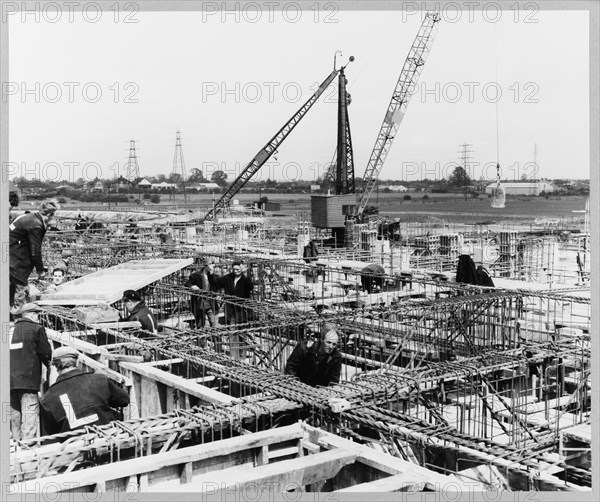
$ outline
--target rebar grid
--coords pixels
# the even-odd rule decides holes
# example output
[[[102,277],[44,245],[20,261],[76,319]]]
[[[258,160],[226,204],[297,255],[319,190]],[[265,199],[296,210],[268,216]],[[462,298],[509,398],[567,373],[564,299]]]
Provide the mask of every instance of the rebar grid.
[[[569,465],[548,455],[555,449],[556,439],[553,434],[539,435],[537,444],[521,448],[511,445],[497,443],[489,439],[461,432],[450,426],[442,426],[405,414],[374,405],[369,403],[341,413],[339,419],[331,429],[363,441],[373,441],[372,430],[381,434],[382,443],[391,454],[413,461],[419,460],[419,451],[426,451],[426,445],[438,447],[448,453],[446,459],[453,458],[454,468],[446,465],[443,470],[455,473],[459,471],[461,461],[468,460],[497,467],[502,472],[511,471],[517,473],[539,472],[542,465],[557,468],[564,472],[569,481],[581,486],[591,486],[591,471]],[[553,484],[556,489],[566,488],[565,480],[548,476],[545,481]],[[420,465],[435,470],[441,470],[440,465],[421,460]],[[398,443],[409,453],[399,454]],[[493,482],[489,482],[489,488],[498,489]],[[366,433],[370,431],[366,436],[360,433],[361,429]],[[533,485],[526,489],[536,489]]]
[[[352,414],[368,403],[380,413],[399,413],[428,426],[420,425],[414,433],[422,440],[442,436],[453,444],[480,451],[482,438],[493,442],[496,448],[492,453],[499,463],[513,454],[513,449],[542,451],[557,443],[560,415],[548,416],[547,423],[527,424],[523,408],[532,405],[527,398],[532,392],[542,392],[542,413],[549,414],[552,400],[569,395],[564,383],[569,375],[564,368],[566,361],[579,372],[579,381],[572,375],[576,387],[563,407],[563,412],[578,412],[577,420],[582,423],[589,419],[589,402],[585,387],[589,387],[589,338],[526,344],[504,351],[494,350],[473,358],[441,362],[423,361],[419,367],[401,368],[388,366],[378,371],[359,373],[352,379],[330,388],[314,388],[301,384],[294,378],[281,375],[272,365],[268,368],[247,364],[252,360],[240,361],[197,345],[197,337],[211,333],[218,334],[240,326],[208,330],[174,331],[139,339],[136,331],[114,333],[112,340],[119,343],[128,342],[127,347],[140,347],[155,360],[180,358],[184,362],[169,368],[176,374],[189,378],[211,374],[218,377],[220,390],[230,391],[237,385],[239,395],[255,394],[279,397],[302,405],[302,416],[322,426],[335,428],[339,418],[350,416],[354,429],[361,424],[361,419]],[[351,408],[338,417],[330,408],[330,398],[344,398]],[[545,380],[537,390],[532,378],[532,368],[545,364]],[[447,298],[446,305],[477,304],[476,297]],[[462,399],[464,409],[473,409],[469,419],[451,412]],[[585,485],[589,473],[569,467],[569,475],[578,479]],[[326,319],[313,318],[321,322],[347,322],[341,312]],[[516,459],[514,469],[521,470],[530,464]],[[261,333],[266,327],[247,325],[248,330]],[[277,319],[271,319],[271,328],[277,327]],[[539,458],[533,458],[530,465],[537,465]],[[393,437],[386,436],[391,449]],[[362,425],[372,425],[368,417]],[[513,389],[518,389],[521,394],[515,395]],[[380,421],[376,415],[373,420]]]
[[[296,402],[266,396],[241,399],[229,406],[195,407],[187,410],[179,409],[163,415],[115,422],[100,426],[89,426],[64,433],[18,442],[19,447],[11,455],[11,482],[18,482],[66,472],[85,467],[145,456],[239,435],[245,431],[257,431],[276,426],[282,420],[302,407]]]

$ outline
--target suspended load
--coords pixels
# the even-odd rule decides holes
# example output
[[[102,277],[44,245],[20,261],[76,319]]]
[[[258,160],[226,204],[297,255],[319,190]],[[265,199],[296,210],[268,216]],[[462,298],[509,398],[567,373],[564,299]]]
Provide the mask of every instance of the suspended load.
[[[505,208],[506,195],[505,190],[500,184],[500,167],[497,163],[497,179],[496,186],[492,188],[491,195],[491,208]]]

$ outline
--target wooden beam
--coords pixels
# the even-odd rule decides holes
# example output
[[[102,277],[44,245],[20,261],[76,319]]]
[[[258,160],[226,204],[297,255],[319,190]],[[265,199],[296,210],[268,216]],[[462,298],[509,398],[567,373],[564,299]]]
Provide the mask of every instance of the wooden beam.
[[[388,492],[411,492],[409,493],[421,492],[426,486],[426,482],[415,479],[413,473],[404,473],[386,477],[369,482],[359,484],[338,490],[337,493],[366,492],[377,492],[381,493]]]
[[[192,482],[174,487],[169,485],[168,492],[212,492],[216,489],[228,492],[233,489],[243,489],[246,485],[266,487],[268,489],[274,489],[276,493],[280,493],[284,490],[299,489],[306,485],[330,479],[336,475],[342,467],[354,463],[358,456],[355,452],[340,448],[316,454],[273,463],[251,469],[239,469],[233,477],[231,472],[223,471],[214,471],[195,476]],[[149,488],[149,491],[161,491],[165,488],[158,483]]]
[[[93,369],[98,372],[105,374],[109,378],[127,387],[131,387],[133,383],[132,380],[117,372],[111,369],[99,362],[89,357],[84,354],[80,354],[79,359],[80,362]]]
[[[201,385],[190,381],[182,377],[168,373],[152,366],[147,363],[135,363],[121,362],[120,366],[133,372],[137,373],[146,378],[166,385],[169,387],[174,388],[198,398],[205,402],[228,406],[241,401],[237,398],[234,398],[225,394]]]
[[[76,337],[74,332],[60,332],[47,328],[46,329],[46,333],[49,340],[55,341],[63,345],[72,347],[81,352],[93,355],[99,355],[106,354],[107,350],[102,347],[80,339]],[[76,333],[87,334],[96,334],[93,332],[87,333],[77,332]]]
[[[143,356],[139,356],[122,354],[109,354],[111,353],[103,355],[102,359],[109,361],[118,361],[138,363],[143,363],[144,359]]]
[[[169,359],[154,361],[143,363],[147,366],[164,366],[181,363],[183,362],[183,358],[172,358],[174,359]]]
[[[311,426],[304,425],[305,430],[310,433],[316,434],[318,438],[318,443],[321,447],[329,449],[334,448],[343,448],[355,451],[358,455],[360,462],[390,475],[405,474],[412,476],[416,479],[421,480],[428,480],[432,485],[443,486],[456,480],[444,475],[429,470],[401,459],[372,449],[365,445],[358,444]],[[465,484],[464,490],[468,489]]]
[[[261,448],[266,445],[300,439],[304,436],[301,424],[297,423],[292,425],[279,428],[236,437],[149,456],[126,460],[110,464],[44,478],[45,486],[45,492],[59,492],[67,490],[77,489],[96,484],[100,481],[106,481],[121,479],[139,475],[140,479],[139,483],[140,491],[144,491],[144,486],[148,485],[148,473],[175,466],[252,449]],[[39,480],[34,479],[12,485],[16,493],[36,493],[39,489]]]

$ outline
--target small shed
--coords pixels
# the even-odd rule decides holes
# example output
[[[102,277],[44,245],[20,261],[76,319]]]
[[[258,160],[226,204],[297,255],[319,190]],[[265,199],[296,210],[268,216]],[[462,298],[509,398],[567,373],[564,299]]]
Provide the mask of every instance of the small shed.
[[[311,212],[312,224],[318,228],[341,228],[345,226],[346,214],[354,214],[357,203],[355,194],[334,195],[324,194],[316,194],[311,196]]]

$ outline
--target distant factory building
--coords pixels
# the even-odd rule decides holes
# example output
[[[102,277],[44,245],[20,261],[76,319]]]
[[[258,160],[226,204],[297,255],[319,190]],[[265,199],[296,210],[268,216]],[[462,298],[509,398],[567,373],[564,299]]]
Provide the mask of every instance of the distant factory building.
[[[552,184],[546,181],[540,181],[538,182],[501,182],[501,187],[503,187],[507,195],[525,195],[538,196],[541,192],[552,193],[556,191],[556,187]],[[487,186],[485,190],[486,194],[490,194],[497,183],[492,183]]]

